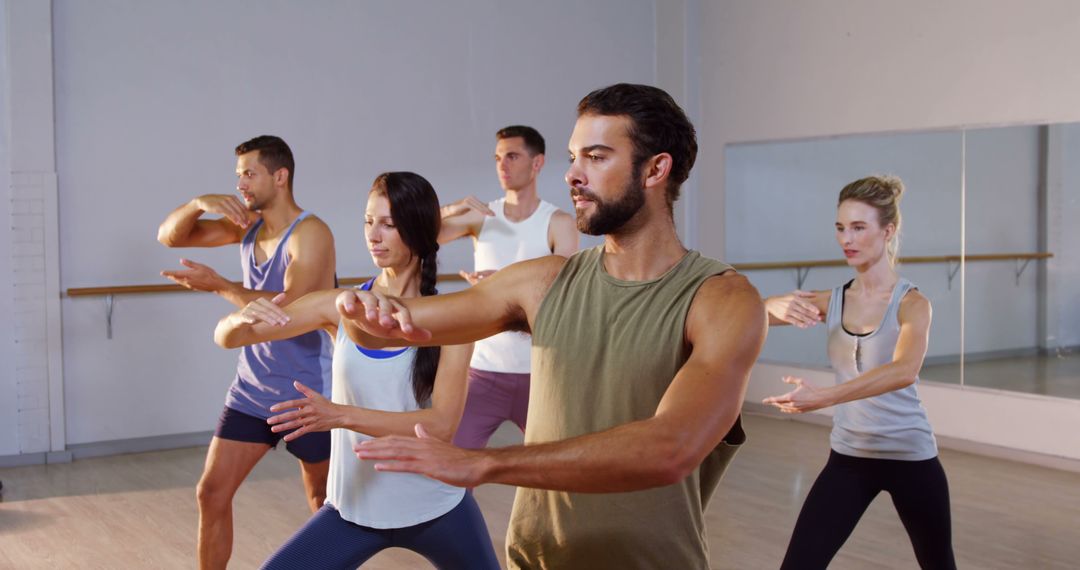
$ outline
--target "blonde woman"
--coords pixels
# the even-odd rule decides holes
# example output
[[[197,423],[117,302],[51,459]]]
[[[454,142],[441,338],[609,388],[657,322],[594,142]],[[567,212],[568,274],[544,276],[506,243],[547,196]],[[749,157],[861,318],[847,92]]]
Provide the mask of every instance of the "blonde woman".
[[[783,562],[782,569],[825,568],[848,537],[871,502],[882,490],[888,492],[911,540],[921,568],[956,568],[951,543],[951,521],[947,479],[937,456],[936,442],[915,387],[927,348],[932,309],[929,302],[910,281],[898,275],[895,265],[901,219],[899,203],[904,187],[898,178],[872,176],[849,183],[839,195],[835,237],[856,277],[832,290],[809,292],[800,291],[765,299],[771,325],[793,324],[804,329],[823,321],[828,330],[828,356],[837,376],[835,385],[820,388],[794,376],[782,379],[795,389],[763,400],[786,413],[802,413],[835,406],[829,461],[815,482],[801,510]]]

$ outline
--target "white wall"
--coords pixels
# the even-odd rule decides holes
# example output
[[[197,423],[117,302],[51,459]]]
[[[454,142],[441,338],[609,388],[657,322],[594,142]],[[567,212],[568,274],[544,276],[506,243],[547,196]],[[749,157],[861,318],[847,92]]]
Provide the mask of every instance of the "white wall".
[[[0,398],[0,435],[0,456],[19,453],[17,433],[18,417],[17,398],[12,396],[18,392],[15,373],[14,344],[11,327],[4,326],[0,328],[0,391],[5,395]],[[0,201],[0,220],[10,221],[10,201],[11,179],[9,106],[10,98],[8,47],[8,4],[6,0],[0,0],[0,36],[4,43],[4,57],[0,57],[0,185],[4,190],[4,197]],[[9,316],[13,314],[11,270],[11,241],[9,232],[0,230],[0,291],[5,291],[0,296],[0,315]]]
[[[755,2],[724,1],[702,4],[702,120],[699,126],[703,153],[699,163],[701,217],[698,234],[701,250],[716,256],[739,253],[725,248],[723,226],[706,221],[725,218],[723,147],[730,143],[791,139],[843,134],[925,130],[960,126],[1076,122],[1080,117],[1080,70],[1072,59],[1080,49],[1080,37],[1073,33],[1080,21],[1080,5],[1066,0],[1016,3],[1002,0],[934,2],[929,0],[901,3],[819,0],[798,3],[767,0]],[[1035,421],[1018,426],[1002,420],[1001,409],[1030,412],[1030,398],[1014,394],[991,394],[992,407],[961,396],[948,410],[954,423],[936,426],[939,433],[989,442],[1014,441],[1010,430],[1022,430],[1018,444],[1080,431],[1080,414],[1066,414],[1050,419],[1034,414]],[[933,399],[933,391],[950,389],[926,384],[921,391],[925,400]],[[1080,450],[1071,450],[1073,459],[1080,458]]]
[[[563,159],[578,100],[591,89],[619,81],[653,83],[655,76],[655,21],[652,1],[601,0],[581,4],[567,0],[546,3],[326,2],[320,4],[245,2],[148,3],[126,0],[91,3],[57,0],[54,6],[58,170],[61,196],[63,287],[77,287],[162,282],[157,273],[183,255],[211,264],[228,277],[239,278],[237,251],[166,250],[155,241],[156,227],[168,211],[200,192],[233,192],[234,145],[256,134],[277,133],[289,142],[297,158],[296,193],[298,203],[322,216],[336,233],[339,276],[366,275],[374,270],[362,243],[361,211],[371,179],[383,170],[410,169],[428,177],[445,201],[471,193],[493,198],[501,194],[493,170],[494,131],[510,123],[536,126],[548,141],[548,164],[541,176],[540,195],[569,210]],[[211,430],[235,368],[235,355],[216,348],[209,342],[213,324],[229,307],[208,295],[180,294],[117,298],[113,341],[105,340],[104,305],[99,297],[64,300],[65,377],[69,444]],[[443,273],[471,266],[471,246],[462,242],[441,251]]]

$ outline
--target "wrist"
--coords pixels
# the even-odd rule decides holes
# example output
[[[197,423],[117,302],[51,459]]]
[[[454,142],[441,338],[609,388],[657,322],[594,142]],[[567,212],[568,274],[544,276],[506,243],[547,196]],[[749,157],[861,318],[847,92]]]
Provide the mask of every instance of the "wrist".
[[[331,402],[329,402],[330,411],[329,418],[329,426],[331,429],[338,428],[347,428],[348,426],[346,411],[342,405]]]
[[[839,385],[835,385],[820,389],[819,389],[817,397],[819,409],[833,406],[840,402]]]
[[[500,452],[496,449],[490,449],[475,450],[472,452],[476,454],[475,467],[475,477],[479,483],[499,483],[503,470],[502,462],[499,460]]]
[[[230,281],[218,275],[215,280],[212,291],[215,293],[228,298],[231,294],[239,293],[243,288],[237,284]]]

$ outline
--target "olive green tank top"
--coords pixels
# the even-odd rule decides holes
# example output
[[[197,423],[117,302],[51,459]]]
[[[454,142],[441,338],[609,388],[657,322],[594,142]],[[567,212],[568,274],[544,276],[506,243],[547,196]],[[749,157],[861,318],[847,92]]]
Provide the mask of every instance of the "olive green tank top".
[[[649,281],[623,281],[610,276],[603,267],[603,245],[572,255],[558,274],[537,312],[532,333],[532,377],[525,442],[531,444],[561,440],[652,417],[664,393],[691,352],[684,339],[686,316],[697,290],[706,279],[729,270],[730,266],[692,251],[664,275]],[[674,485],[627,493],[589,494],[518,488],[507,538],[507,560],[510,568],[591,569],[708,568],[708,554],[704,531],[704,508],[743,436],[738,421],[734,429],[691,475]]]

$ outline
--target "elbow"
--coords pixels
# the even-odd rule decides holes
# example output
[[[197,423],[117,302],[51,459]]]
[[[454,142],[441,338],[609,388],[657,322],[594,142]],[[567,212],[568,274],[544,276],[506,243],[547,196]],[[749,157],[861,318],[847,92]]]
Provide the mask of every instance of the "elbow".
[[[226,349],[232,349],[241,346],[233,336],[231,328],[222,323],[215,329],[214,336],[214,342],[220,347]]]
[[[672,460],[668,461],[659,461],[655,463],[648,478],[651,484],[648,487],[659,487],[672,485],[682,481],[691,474],[698,465],[679,460]]]
[[[649,487],[657,487],[670,485],[680,482],[693,473],[700,463],[702,459],[695,454],[689,452],[690,447],[683,442],[673,441],[663,444],[662,449],[657,450],[656,460],[643,462],[649,467],[645,478],[651,483]]]
[[[918,376],[919,369],[915,367],[906,365],[902,366],[897,366],[894,370],[895,375],[894,378],[896,389],[903,389],[913,385],[916,383]]]
[[[424,427],[427,434],[431,437],[447,443],[453,443],[453,439],[456,433],[459,422],[440,417],[436,417],[428,421],[424,422]]]
[[[169,232],[168,232],[163,228],[159,228],[157,239],[161,244],[167,247],[175,247],[175,242]]]

